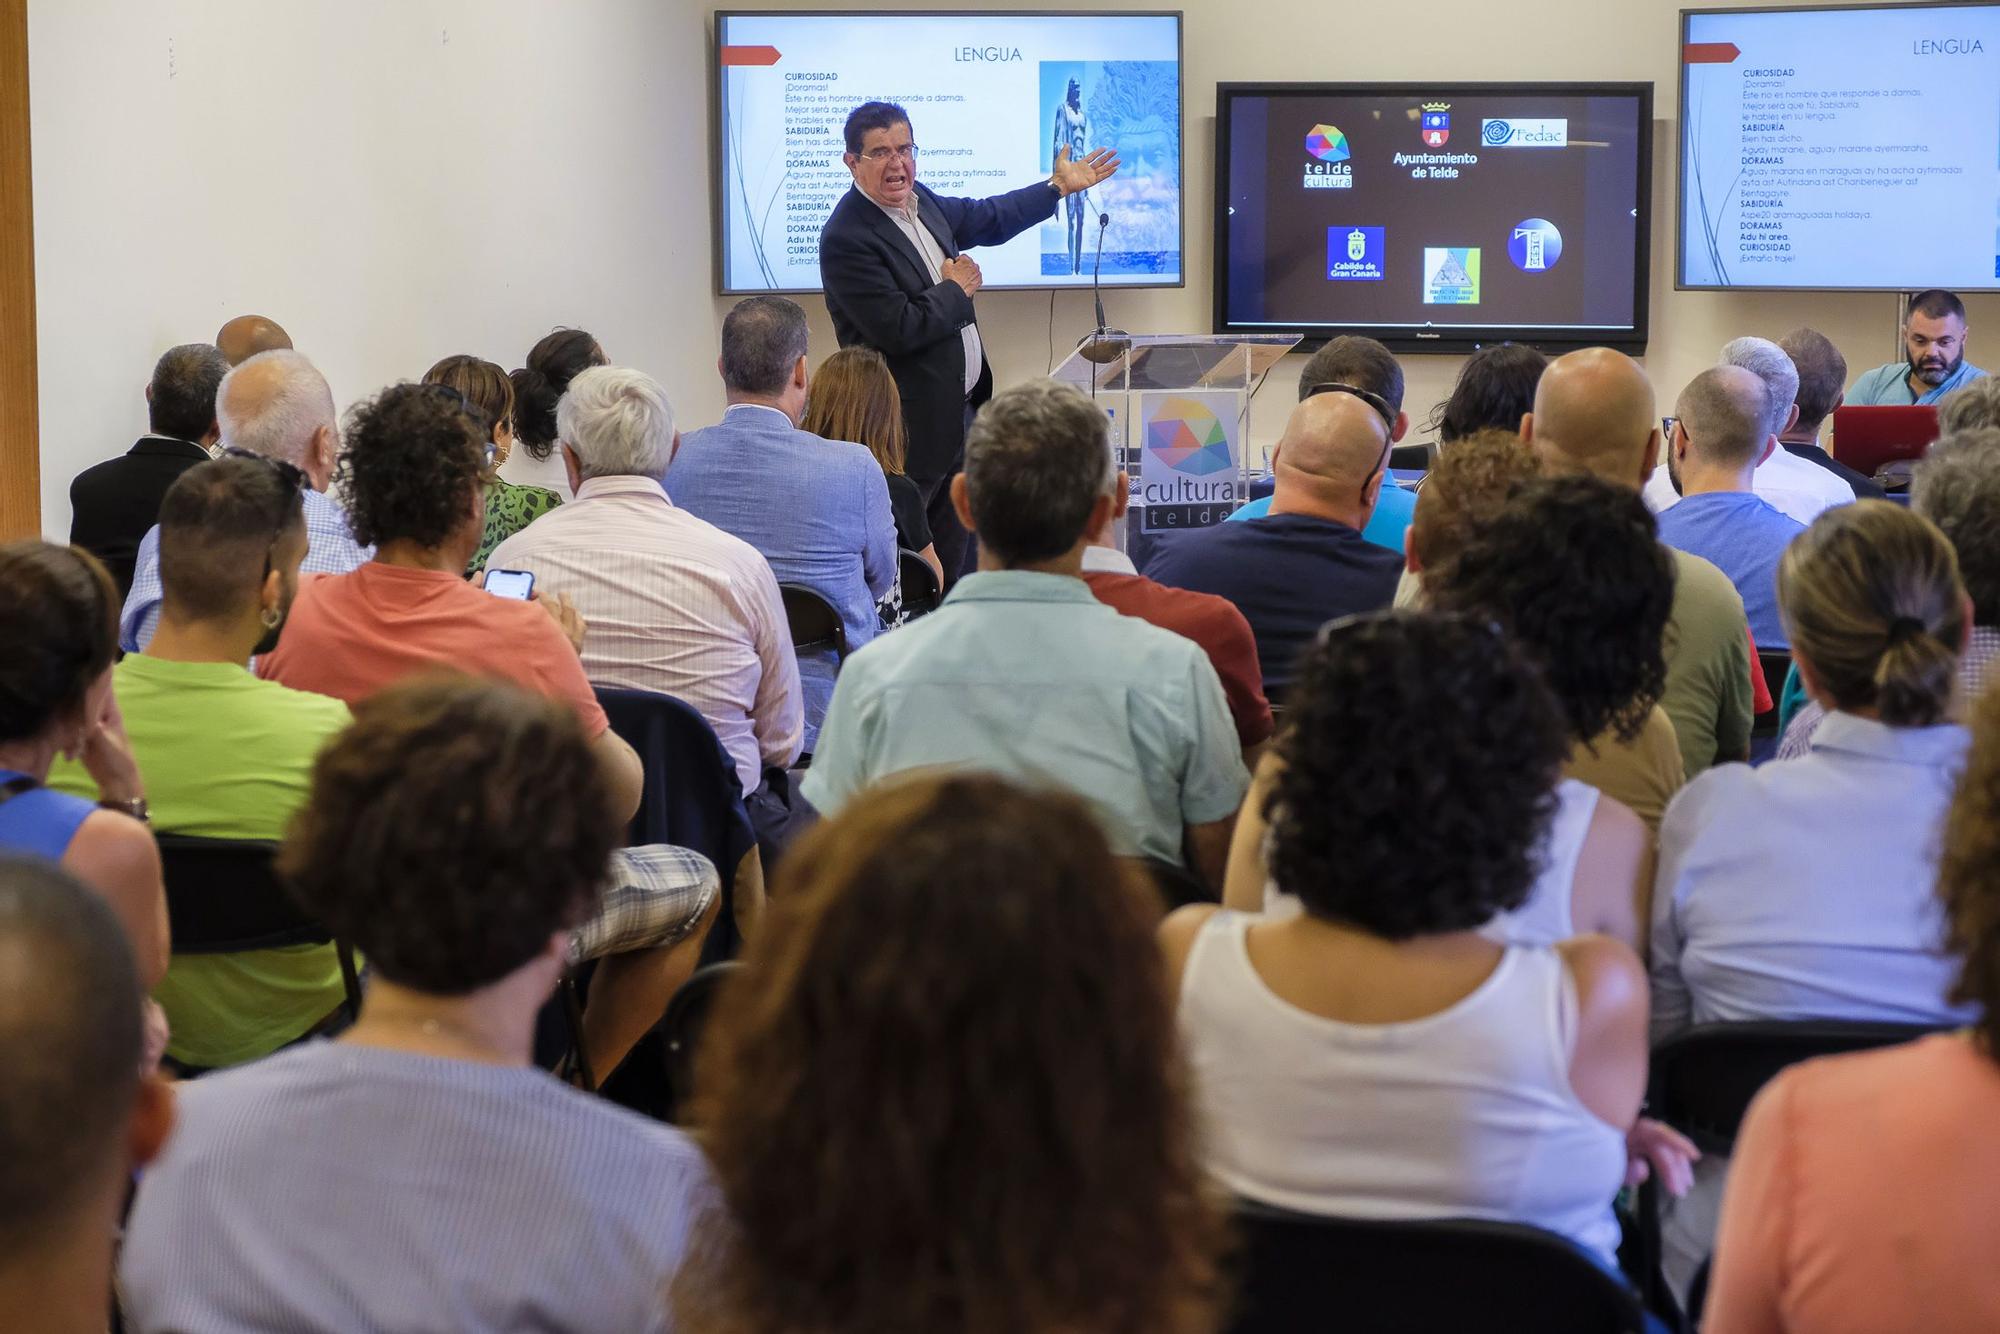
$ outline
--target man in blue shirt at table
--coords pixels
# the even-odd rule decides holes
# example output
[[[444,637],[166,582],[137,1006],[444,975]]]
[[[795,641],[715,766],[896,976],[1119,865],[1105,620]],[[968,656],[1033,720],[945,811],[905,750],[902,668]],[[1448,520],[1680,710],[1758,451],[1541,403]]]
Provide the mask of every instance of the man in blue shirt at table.
[[[738,303],[724,320],[720,362],[728,406],[720,423],[684,435],[664,482],[674,504],[758,549],[781,584],[800,584],[822,595],[840,614],[850,651],[870,641],[881,627],[874,604],[895,585],[898,548],[884,473],[864,445],[829,440],[799,429],[808,391],[808,327],[803,309],[783,296],[756,296]],[[806,750],[813,751],[838,667],[833,649],[801,653],[798,663],[804,709]]]
[[[1405,382],[1401,365],[1381,342],[1361,335],[1342,335],[1331,340],[1309,358],[1299,379],[1299,400],[1334,391],[1336,385],[1362,391],[1363,397],[1380,413],[1389,428],[1391,446],[1405,437],[1411,422],[1402,407]],[[1416,493],[1399,485],[1393,477],[1386,479],[1362,535],[1370,542],[1402,554],[1416,505]],[[1267,483],[1252,483],[1252,494],[1263,493],[1228,516],[1232,522],[1259,519],[1270,513],[1276,477]],[[1279,463],[1275,448],[1269,461],[1274,474]]]
[[[1861,375],[1846,396],[1847,405],[1864,406],[1930,405],[1975,379],[1989,374],[1965,361],[1966,333],[1965,309],[1958,295],[1934,288],[1914,296],[1903,328],[1906,360],[1880,366]]]
[[[1050,380],[1034,380],[997,394],[973,420],[962,470],[949,484],[959,519],[978,537],[979,571],[960,580],[937,611],[873,643],[849,659],[839,678],[803,793],[817,811],[831,816],[871,784],[909,770],[938,766],[977,769],[1076,793],[1094,806],[1116,853],[1188,867],[1220,892],[1234,820],[1250,780],[1223,689],[1205,651],[1196,642],[1100,603],[1082,577],[1085,549],[1115,508],[1124,478],[1114,471],[1104,414],[1076,389]]]

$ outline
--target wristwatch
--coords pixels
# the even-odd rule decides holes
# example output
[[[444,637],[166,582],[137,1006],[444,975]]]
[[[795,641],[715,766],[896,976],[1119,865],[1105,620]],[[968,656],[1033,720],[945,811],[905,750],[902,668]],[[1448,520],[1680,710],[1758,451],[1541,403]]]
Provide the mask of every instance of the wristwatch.
[[[149,823],[149,809],[147,801],[142,795],[123,801],[104,799],[98,803],[100,808],[119,812],[127,815],[143,823]]]

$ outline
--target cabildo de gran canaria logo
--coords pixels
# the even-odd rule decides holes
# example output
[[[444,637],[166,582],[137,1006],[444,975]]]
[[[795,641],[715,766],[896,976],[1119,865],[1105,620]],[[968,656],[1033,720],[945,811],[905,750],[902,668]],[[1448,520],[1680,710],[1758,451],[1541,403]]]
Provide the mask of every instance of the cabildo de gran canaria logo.
[[[1348,160],[1351,156],[1347,137],[1338,127],[1324,123],[1314,125],[1305,137],[1305,149],[1314,160],[1305,165],[1303,188],[1344,189],[1352,187],[1352,170]]]

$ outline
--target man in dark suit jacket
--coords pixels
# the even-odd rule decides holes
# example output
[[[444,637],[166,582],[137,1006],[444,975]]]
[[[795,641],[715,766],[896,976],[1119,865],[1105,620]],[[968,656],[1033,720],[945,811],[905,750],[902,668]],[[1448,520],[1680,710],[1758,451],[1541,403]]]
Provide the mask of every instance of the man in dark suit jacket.
[[[1001,244],[1054,214],[1059,199],[1104,181],[1118,169],[1117,156],[1104,148],[1073,162],[1064,149],[1049,180],[980,201],[939,196],[916,182],[916,148],[907,112],[893,103],[871,102],[856,108],[846,120],[844,160],[855,186],[840,200],[822,230],[820,268],[828,308],[841,346],[866,345],[883,353],[900,390],[907,434],[907,472],[924,494],[936,547],[948,579],[955,579],[967,562],[967,540],[949,501],[949,478],[959,471],[969,417],[992,393],[992,375],[979,338],[972,298],[982,285],[979,267],[962,248]]]
[[[162,355],[146,388],[150,432],[122,456],[88,467],[71,482],[70,498],[73,514],[69,541],[97,555],[116,580],[121,598],[130,592],[138,546],[156,522],[165,493],[185,470],[210,459],[209,447],[219,439],[216,408],[218,388],[230,365],[215,345],[199,343],[176,346]]]

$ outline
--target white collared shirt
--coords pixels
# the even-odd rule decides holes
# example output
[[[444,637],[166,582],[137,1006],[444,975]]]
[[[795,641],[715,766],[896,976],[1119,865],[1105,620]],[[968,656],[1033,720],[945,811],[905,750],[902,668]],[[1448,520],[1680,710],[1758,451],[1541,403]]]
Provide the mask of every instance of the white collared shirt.
[[[1850,484],[1830,470],[1794,455],[1780,446],[1752,473],[1752,493],[1800,524],[1809,525],[1826,509],[1852,502],[1856,497]],[[1674,506],[1682,497],[1674,488],[1667,465],[1661,462],[1647,482],[1642,493],[1646,504],[1656,515]]]
[[[1086,573],[1109,573],[1127,575],[1134,575],[1139,573],[1127,554],[1112,547],[1093,545],[1084,548],[1082,570]]]
[[[908,207],[902,210],[893,209],[869,197],[870,201],[891,218],[917,249],[933,284],[944,281],[941,269],[947,258],[937,240],[921,220],[918,208],[918,197],[913,190]],[[983,356],[983,349],[976,322],[969,322],[960,330],[964,352],[964,392],[969,397],[977,383]]]

